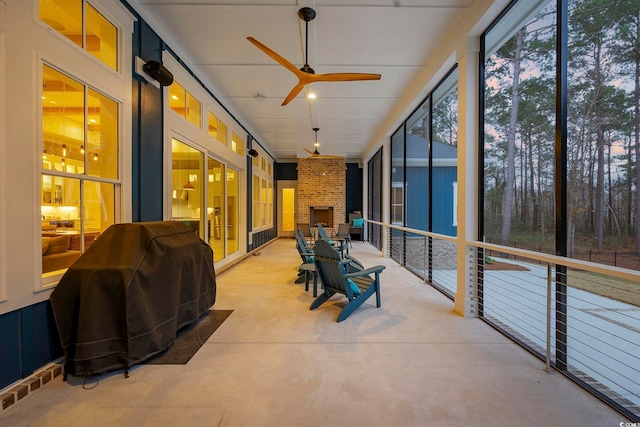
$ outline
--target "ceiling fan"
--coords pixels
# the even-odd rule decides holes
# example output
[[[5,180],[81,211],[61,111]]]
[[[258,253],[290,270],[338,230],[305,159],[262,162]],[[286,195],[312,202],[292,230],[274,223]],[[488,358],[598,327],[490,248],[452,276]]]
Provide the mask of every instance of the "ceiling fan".
[[[303,148],[304,150],[310,154],[312,156],[307,158],[345,158],[344,156],[330,155],[326,155],[320,154],[318,150],[319,144],[317,141],[317,133],[320,129],[316,127],[312,129],[315,133],[314,151],[312,151],[306,148]]]
[[[298,16],[305,21],[305,63],[303,67],[299,69],[292,63],[265,45],[254,38],[249,36],[247,39],[266,54],[288,70],[295,74],[299,81],[280,105],[284,106],[297,96],[304,87],[308,84],[321,81],[326,82],[352,81],[367,80],[380,80],[381,74],[355,73],[339,73],[315,74],[314,70],[308,65],[308,23],[315,18],[316,14],[314,9],[307,7],[303,7],[298,12]]]

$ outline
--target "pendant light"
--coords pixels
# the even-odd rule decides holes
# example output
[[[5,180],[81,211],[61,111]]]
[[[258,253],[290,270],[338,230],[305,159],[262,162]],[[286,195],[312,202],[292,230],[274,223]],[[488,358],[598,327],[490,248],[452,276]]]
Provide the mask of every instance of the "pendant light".
[[[183,186],[183,190],[195,190],[195,186],[191,183],[189,175],[190,169],[189,165],[190,155],[189,156],[190,150],[191,149],[187,148],[187,173],[188,177],[187,181]]]
[[[316,127],[312,129],[315,133],[314,151],[314,155],[315,154],[319,155],[320,153],[318,151],[319,144],[317,140],[317,133],[319,130],[320,129]]]

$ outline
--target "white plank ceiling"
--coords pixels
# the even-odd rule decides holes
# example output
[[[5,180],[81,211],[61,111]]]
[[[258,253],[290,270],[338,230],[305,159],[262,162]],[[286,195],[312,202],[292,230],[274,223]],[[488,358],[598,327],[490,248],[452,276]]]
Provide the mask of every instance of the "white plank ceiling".
[[[302,148],[313,150],[314,135],[313,128],[317,126],[321,154],[340,155],[359,160],[373,143],[381,124],[402,99],[425,67],[440,43],[472,4],[472,0],[150,0],[131,0],[132,4],[151,25],[182,58],[223,104],[229,108],[267,151],[280,162],[308,155]],[[247,35],[254,37],[299,67],[304,64],[305,24],[297,15],[300,7],[312,7],[318,16],[309,23],[309,65],[318,73],[352,72],[359,73],[379,73],[383,77],[378,81],[338,82],[321,82],[312,84],[285,107],[280,104],[297,82],[296,77],[246,40]],[[317,92],[318,97],[315,101],[306,99],[307,91]],[[256,94],[266,97],[259,103]]]

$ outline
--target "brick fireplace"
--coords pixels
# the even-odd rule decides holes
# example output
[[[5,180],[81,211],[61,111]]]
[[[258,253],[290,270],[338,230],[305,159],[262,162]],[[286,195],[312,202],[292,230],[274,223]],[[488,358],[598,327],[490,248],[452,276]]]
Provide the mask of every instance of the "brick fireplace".
[[[338,224],[346,222],[346,158],[326,158],[310,157],[298,160],[298,193],[297,222],[310,224],[313,228],[319,222],[326,223],[329,233],[333,230],[337,230]],[[313,219],[317,223],[312,223]]]
[[[329,228],[334,228],[334,221],[333,206],[311,206],[309,215],[310,219],[310,225],[314,226],[319,223],[324,227]]]

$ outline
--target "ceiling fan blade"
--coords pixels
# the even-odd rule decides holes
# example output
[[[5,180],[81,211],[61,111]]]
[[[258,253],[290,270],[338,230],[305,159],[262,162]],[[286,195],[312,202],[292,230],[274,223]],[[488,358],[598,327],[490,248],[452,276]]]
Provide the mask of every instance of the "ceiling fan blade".
[[[253,37],[250,36],[246,38],[249,41],[261,50],[267,55],[284,67],[298,76],[301,72],[296,66],[280,55]]]
[[[306,84],[305,83],[299,82],[291,91],[282,103],[281,106],[285,106],[286,105],[298,95],[302,90]]]
[[[381,76],[380,74],[356,73],[330,73],[326,74],[317,74],[310,77],[314,81],[322,81],[326,82],[337,81],[350,81],[373,80],[380,80]]]
[[[303,149],[312,156],[308,158],[345,158],[345,156],[332,155],[324,154],[320,154],[313,152],[310,150],[306,148],[303,148]]]

